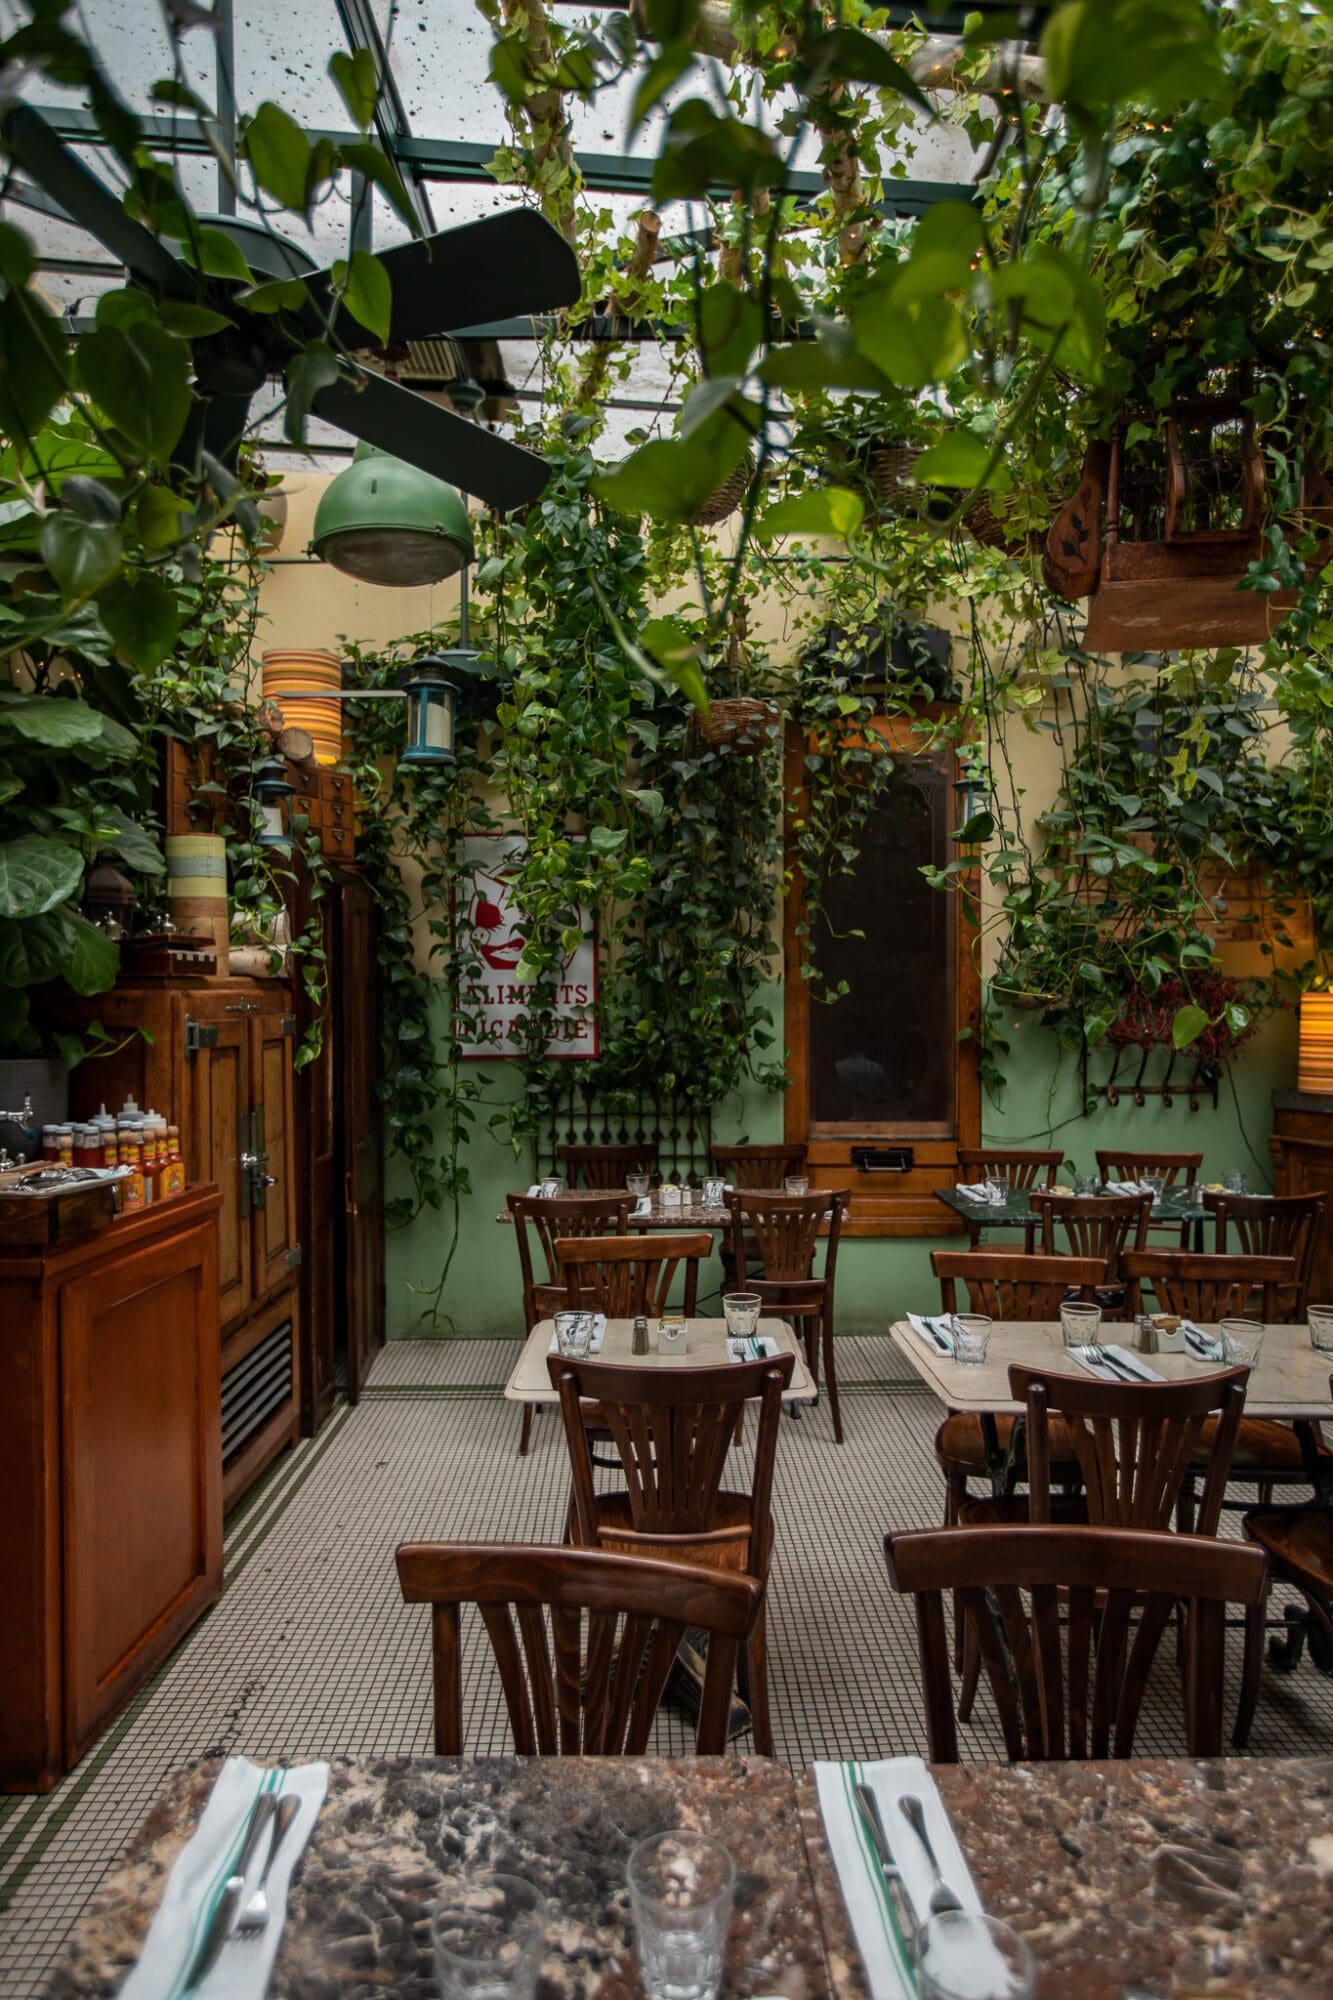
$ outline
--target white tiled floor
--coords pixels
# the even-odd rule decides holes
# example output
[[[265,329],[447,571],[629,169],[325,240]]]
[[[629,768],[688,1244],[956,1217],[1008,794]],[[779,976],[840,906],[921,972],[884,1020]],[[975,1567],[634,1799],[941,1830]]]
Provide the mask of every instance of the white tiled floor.
[[[530,1456],[517,1457],[518,1413],[497,1394],[519,1351],[516,1342],[396,1342],[379,1359],[363,1401],[285,1459],[229,1525],[226,1587],[220,1602],[66,1782],[44,1800],[0,1799],[0,1994],[36,1996],[67,1931],[174,1767],[196,1757],[238,1750],[272,1762],[338,1753],[395,1754],[430,1750],[429,1646],[426,1614],[401,1602],[391,1557],[399,1540],[429,1536],[559,1539],[566,1501],[565,1449],[554,1412],[536,1422]],[[935,1523],[941,1496],[931,1444],[939,1413],[927,1395],[901,1382],[887,1339],[840,1339],[846,1444],[834,1448],[825,1408],[782,1426],[776,1491],[777,1543],[770,1607],[772,1695],[778,1754],[798,1768],[817,1755],[885,1755],[922,1747],[914,1621],[885,1583],[880,1543],[887,1528]],[[1269,1678],[1250,1747],[1256,1755],[1333,1752],[1333,1686],[1306,1662],[1293,1678]],[[477,1750],[507,1747],[489,1656],[470,1654],[468,1735]],[[1139,1746],[1145,1753],[1180,1749],[1168,1688],[1147,1710]],[[978,1722],[963,1733],[966,1756],[996,1757],[1000,1743],[978,1707]],[[662,1719],[662,1748],[685,1746],[680,1717]],[[1228,1697],[1234,1701],[1239,1648],[1232,1644]]]

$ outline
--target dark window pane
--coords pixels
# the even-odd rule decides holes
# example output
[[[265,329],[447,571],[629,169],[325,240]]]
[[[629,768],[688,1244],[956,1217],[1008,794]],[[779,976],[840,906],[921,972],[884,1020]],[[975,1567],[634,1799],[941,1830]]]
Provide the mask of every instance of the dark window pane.
[[[926,864],[942,865],[949,859],[952,798],[948,773],[934,759],[900,759],[886,797],[863,833],[855,872],[827,884],[824,917],[813,943],[816,963],[830,988],[845,980],[849,991],[832,1005],[813,1000],[810,1009],[811,1122],[815,1128],[839,1127],[871,1132],[879,1128],[952,1130],[955,1055],[953,897],[930,888],[919,871]]]

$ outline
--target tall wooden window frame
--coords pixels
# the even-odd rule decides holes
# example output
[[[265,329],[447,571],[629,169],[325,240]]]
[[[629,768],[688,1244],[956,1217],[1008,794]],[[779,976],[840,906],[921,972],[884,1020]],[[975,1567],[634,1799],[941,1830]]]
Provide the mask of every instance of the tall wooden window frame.
[[[796,852],[788,847],[789,886],[784,920],[784,1020],[790,1083],[785,1100],[785,1138],[807,1145],[810,1177],[815,1186],[851,1188],[853,1200],[843,1234],[885,1237],[947,1236],[961,1233],[959,1218],[933,1195],[937,1188],[952,1188],[957,1178],[959,1149],[980,1144],[980,1092],[977,1031],[981,1004],[976,925],[968,906],[973,900],[953,891],[946,894],[953,966],[953,1020],[940,1026],[953,1067],[951,1119],[912,1125],[817,1123],[811,1116],[811,1018],[822,1002],[813,998],[801,968],[810,942],[799,933],[804,906],[804,884]],[[906,716],[878,717],[851,726],[872,729],[891,753],[928,757],[939,764],[949,785],[959,778],[958,758],[947,744],[926,749],[914,726],[921,717],[941,717],[946,711],[933,705]],[[803,816],[809,805],[805,755],[810,746],[799,730],[791,729],[786,743],[786,793]],[[853,1154],[869,1148],[882,1159],[908,1148],[912,1159],[906,1170],[854,1163]]]

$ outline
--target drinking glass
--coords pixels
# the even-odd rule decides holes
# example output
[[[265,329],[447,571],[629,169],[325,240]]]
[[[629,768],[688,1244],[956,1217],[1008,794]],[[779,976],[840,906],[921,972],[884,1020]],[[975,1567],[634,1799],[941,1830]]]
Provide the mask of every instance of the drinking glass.
[[[803,1195],[809,1192],[810,1183],[808,1177],[804,1175],[790,1175],[784,1177],[783,1186],[784,1192],[790,1195]]]
[[[1224,1176],[1224,1188],[1226,1192],[1237,1194],[1243,1194],[1247,1191],[1245,1174],[1241,1172],[1236,1172]]]
[[[1102,1315],[1100,1306],[1079,1301],[1066,1301],[1061,1304],[1060,1315],[1063,1343],[1066,1348],[1087,1347],[1097,1342]]]
[[[703,1205],[707,1208],[721,1208],[725,1206],[726,1184],[725,1179],[710,1179],[703,1182]]]
[[[1010,1190],[1010,1183],[1005,1175],[997,1173],[987,1173],[985,1182],[989,1200],[996,1205],[1003,1205],[1007,1200]]]
[[[1265,1330],[1263,1322],[1243,1317],[1222,1318],[1218,1325],[1223,1358],[1227,1365],[1253,1368],[1257,1362]]]
[[[736,1292],[724,1295],[722,1303],[728,1335],[733,1339],[748,1340],[755,1336],[762,1308],[762,1301],[759,1295],[745,1292]]]
[[[543,1198],[559,1198],[564,1192],[563,1182],[558,1178],[548,1178],[540,1183],[540,1193]]]
[[[568,1358],[586,1358],[589,1351],[593,1326],[593,1315],[587,1311],[557,1311],[554,1316],[554,1326],[558,1353]]]
[[[1150,1172],[1143,1175],[1143,1183],[1152,1194],[1152,1206],[1155,1210],[1160,1207],[1168,1182],[1168,1175],[1158,1172]]]
[[[950,1316],[954,1337],[954,1360],[962,1365],[979,1366],[985,1362],[993,1322],[989,1316],[969,1313],[956,1313]]]
[[[1321,1304],[1310,1304],[1307,1310],[1308,1323],[1312,1346],[1318,1352],[1333,1356],[1333,1305]]]
[[[1025,1941],[1008,1925],[984,1915],[955,1909],[930,1917],[919,1929],[916,1940],[917,1980],[920,2000],[1026,2000],[1034,1991],[1035,1960]]]
[[[1084,1197],[1095,1196],[1098,1192],[1100,1183],[1096,1175],[1075,1175],[1074,1184],[1074,1191],[1077,1196]]]
[[[642,1198],[648,1194],[650,1189],[650,1175],[643,1173],[627,1174],[626,1179],[627,1192],[637,1200]]]
[[[547,1905],[533,1885],[518,1877],[500,1873],[470,1878],[463,1876],[447,1884],[431,1913],[430,1926],[438,1989],[444,2000],[532,2000],[543,1953]]]
[[[653,1836],[639,1843],[629,1857],[628,1880],[641,1969],[649,2000],[714,2000],[719,1990],[735,1888],[735,1866],[726,1847],[706,1835],[680,1830]]]

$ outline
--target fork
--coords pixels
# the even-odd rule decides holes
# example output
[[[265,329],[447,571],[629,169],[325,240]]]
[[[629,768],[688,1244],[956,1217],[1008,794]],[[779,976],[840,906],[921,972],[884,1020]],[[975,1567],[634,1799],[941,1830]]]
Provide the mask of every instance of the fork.
[[[1143,1378],[1122,1364],[1117,1357],[1111,1356],[1105,1347],[1098,1345],[1090,1346],[1089,1353],[1094,1360],[1113,1374],[1118,1380],[1134,1383],[1140,1382]]]
[[[300,1799],[291,1795],[282,1797],[277,1801],[270,1846],[256,1888],[244,1907],[234,1934],[239,1939],[249,1939],[261,1936],[272,1916],[266,1892],[266,1884],[286,1835],[300,1808]]]
[[[930,1895],[928,1907],[931,1915],[962,1910],[961,1901],[944,1879],[938,1860],[927,1830],[922,1802],[916,1795],[904,1794],[898,1798],[899,1809],[915,1832],[933,1871],[935,1879]]]

